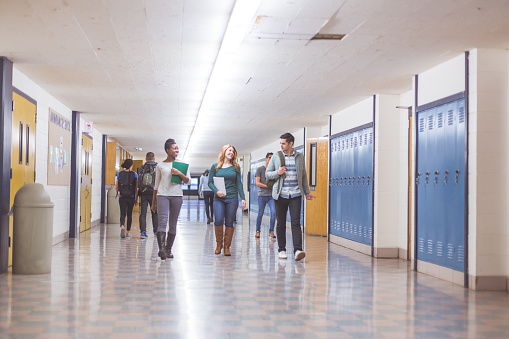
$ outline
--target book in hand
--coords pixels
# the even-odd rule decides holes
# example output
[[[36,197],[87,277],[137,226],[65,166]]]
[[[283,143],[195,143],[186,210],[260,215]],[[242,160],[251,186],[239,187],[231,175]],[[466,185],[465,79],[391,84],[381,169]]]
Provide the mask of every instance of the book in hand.
[[[213,181],[216,188],[217,188],[218,192],[223,192],[225,195],[226,193],[226,189],[225,184],[224,177],[213,177]]]
[[[184,174],[185,175],[186,175],[188,170],[189,164],[184,163],[175,161],[172,162],[172,167],[178,170]],[[178,184],[182,184],[182,179],[180,176],[176,175],[172,175],[170,181],[172,183]]]

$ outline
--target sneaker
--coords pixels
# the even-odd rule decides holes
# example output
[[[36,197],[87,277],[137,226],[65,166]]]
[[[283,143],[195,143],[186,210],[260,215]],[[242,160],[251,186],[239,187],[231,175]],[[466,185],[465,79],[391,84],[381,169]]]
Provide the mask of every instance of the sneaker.
[[[269,237],[272,238],[276,238],[276,237],[273,231],[270,231],[269,233]]]
[[[298,250],[295,253],[295,261],[299,261],[305,258],[305,254],[306,255],[304,251]]]
[[[121,230],[121,235],[120,233],[121,238],[125,238],[126,236],[125,229],[122,225]]]
[[[146,232],[141,232],[140,238],[143,239],[149,238],[148,237],[147,235]]]
[[[280,259],[287,259],[286,251],[282,251],[278,253],[279,260]]]
[[[260,231],[256,231],[255,237],[258,238],[260,238]]]
[[[126,233],[126,238],[131,238],[132,236],[131,232],[130,234],[129,232],[127,235]]]

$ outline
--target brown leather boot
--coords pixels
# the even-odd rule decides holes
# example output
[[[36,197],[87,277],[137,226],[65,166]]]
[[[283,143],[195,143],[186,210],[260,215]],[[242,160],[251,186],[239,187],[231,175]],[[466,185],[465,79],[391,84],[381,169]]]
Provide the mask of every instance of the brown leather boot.
[[[216,241],[217,245],[215,250],[215,254],[221,254],[221,251],[223,247],[223,225],[219,226],[213,226],[215,227],[215,231]]]
[[[232,240],[234,231],[234,227],[225,227],[224,246],[224,255],[227,256],[231,256],[230,249],[229,251],[231,244]]]

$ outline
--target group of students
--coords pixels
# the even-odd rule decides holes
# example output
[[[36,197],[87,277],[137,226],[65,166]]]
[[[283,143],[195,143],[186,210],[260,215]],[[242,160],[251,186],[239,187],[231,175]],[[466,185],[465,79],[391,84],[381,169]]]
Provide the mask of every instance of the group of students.
[[[147,153],[146,162],[136,173],[132,170],[133,161],[127,158],[121,166],[125,169],[117,175],[116,190],[119,196],[121,237],[131,237],[132,209],[140,196],[140,230],[142,238],[146,238],[146,220],[147,206],[150,205],[152,213],[153,229],[156,235],[159,249],[158,256],[163,260],[174,257],[172,250],[176,235],[178,218],[183,201],[182,185],[171,181],[171,176],[179,176],[186,185],[190,181],[189,168],[185,174],[172,166],[179,153],[179,149],[174,139],[168,139],[163,146],[168,157],[162,162],[156,164],[153,152]],[[267,153],[264,169],[257,172],[257,185],[264,190],[259,197],[260,210],[262,214],[258,214],[256,238],[260,236],[261,218],[266,204],[273,205],[277,222],[276,232],[278,244],[278,257],[286,260],[286,214],[290,211],[292,235],[295,261],[302,260],[305,256],[302,244],[302,233],[300,225],[300,215],[302,196],[309,200],[315,197],[310,194],[303,155],[293,150],[294,138],[289,132],[280,136],[281,150],[276,157],[272,157],[272,153]],[[221,150],[217,162],[212,165],[208,174],[207,189],[201,186],[200,193],[204,195],[207,211],[207,223],[214,221],[216,244],[215,255],[223,252],[225,256],[231,256],[230,249],[234,232],[234,222],[240,198],[243,211],[247,207],[241,179],[241,171],[237,159],[237,151],[233,145],[224,145]],[[225,192],[219,190],[214,183],[214,177],[220,177],[224,179]],[[270,237],[274,238],[274,221],[273,210],[271,206],[271,220]],[[273,182],[272,189],[267,184],[267,180]],[[169,221],[168,233],[165,229]]]

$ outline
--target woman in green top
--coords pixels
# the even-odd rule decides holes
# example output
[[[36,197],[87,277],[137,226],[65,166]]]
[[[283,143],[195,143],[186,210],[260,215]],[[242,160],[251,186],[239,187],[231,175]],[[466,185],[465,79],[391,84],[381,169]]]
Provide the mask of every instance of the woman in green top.
[[[223,223],[225,227],[224,232],[224,256],[231,256],[230,249],[234,231],[233,222],[238,206],[238,195],[242,200],[242,209],[245,209],[246,203],[242,184],[239,164],[237,162],[237,151],[231,144],[223,146],[217,163],[213,164],[210,170],[208,185],[215,194],[213,208],[215,231],[217,247],[214,254],[220,254],[223,246]],[[226,192],[219,191],[214,184],[213,177],[224,177]]]

